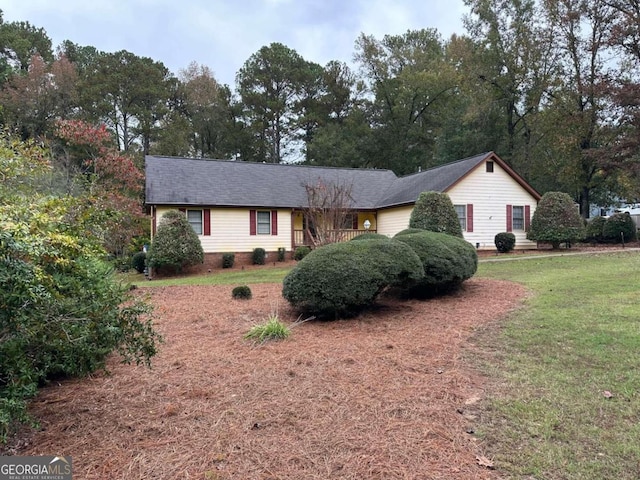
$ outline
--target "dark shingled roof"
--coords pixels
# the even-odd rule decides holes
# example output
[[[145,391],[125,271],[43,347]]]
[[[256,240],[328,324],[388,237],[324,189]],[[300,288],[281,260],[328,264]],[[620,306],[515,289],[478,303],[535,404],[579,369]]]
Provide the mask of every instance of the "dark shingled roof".
[[[407,176],[398,178],[391,170],[332,168],[285,164],[273,164],[236,161],[146,156],[146,203],[156,205],[192,205],[300,208],[308,205],[305,185],[317,183],[320,179],[326,184],[350,186],[355,209],[374,209],[414,203],[422,191],[446,191],[486,159],[496,161],[519,183],[537,199],[541,197],[529,185],[492,152],[488,152]]]
[[[484,153],[479,155],[436,167],[414,174],[399,178],[394,183],[380,202],[380,207],[387,207],[406,204],[415,202],[422,191],[432,191],[443,192],[447,190],[472,170],[479,164],[489,157],[492,153]]]
[[[355,209],[375,209],[380,196],[398,179],[391,170],[350,169],[279,164],[146,156],[146,203],[160,205],[199,205],[277,207],[294,208],[308,206],[305,185],[317,183],[320,178],[327,184],[350,186]]]

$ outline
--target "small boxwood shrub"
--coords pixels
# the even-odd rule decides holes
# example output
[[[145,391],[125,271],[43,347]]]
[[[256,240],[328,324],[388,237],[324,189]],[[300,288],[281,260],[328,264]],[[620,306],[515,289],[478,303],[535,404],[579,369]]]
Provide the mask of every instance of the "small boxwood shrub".
[[[254,265],[263,265],[265,264],[266,252],[264,248],[254,248],[252,256],[252,260]]]
[[[368,233],[363,233],[358,235],[351,239],[351,241],[356,241],[374,239],[387,239],[389,238],[384,235],[372,232],[366,232]]]
[[[232,293],[232,297],[235,299],[251,299],[252,297],[252,293],[250,287],[246,285],[241,285],[243,286],[238,286],[233,288]]]
[[[294,260],[299,261],[306,257],[311,251],[310,247],[306,246],[300,246],[295,249],[294,256]]]
[[[422,278],[422,264],[416,253],[408,246],[394,239],[373,239],[325,245],[311,252],[292,269],[283,281],[283,297],[301,312],[321,317],[331,318],[352,316],[373,303],[378,295],[387,287],[396,286],[407,288]]]
[[[636,227],[631,215],[627,212],[622,213],[615,213],[607,218],[602,230],[602,235],[605,242],[612,243],[617,243],[633,241],[637,239]]]
[[[506,253],[511,251],[515,248],[516,238],[514,234],[510,232],[502,232],[497,234],[494,238],[494,242],[497,250],[501,253]]]
[[[278,250],[278,261],[280,262],[284,262],[286,259],[286,248],[282,247],[279,247]]]
[[[233,267],[235,262],[235,254],[233,253],[223,253],[222,256],[222,268],[224,269]]]
[[[604,226],[607,220],[604,216],[598,216],[589,220],[586,227],[585,241],[593,243],[600,243],[604,242],[603,231]]]
[[[424,275],[420,281],[404,290],[406,295],[416,298],[428,298],[454,290],[461,285],[463,281],[473,276],[477,269],[478,259],[476,250],[471,244],[463,239],[442,233],[425,231],[418,233],[397,236],[397,241],[405,243],[413,249],[422,262]]]
[[[134,254],[131,259],[131,266],[139,273],[144,273],[146,266],[146,253],[143,251],[139,251]]]

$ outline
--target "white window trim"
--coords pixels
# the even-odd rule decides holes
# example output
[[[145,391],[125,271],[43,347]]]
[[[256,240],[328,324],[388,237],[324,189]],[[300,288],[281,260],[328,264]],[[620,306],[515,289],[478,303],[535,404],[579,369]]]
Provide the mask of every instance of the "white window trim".
[[[271,235],[272,231],[272,226],[271,211],[263,210],[256,210],[256,234],[261,235]],[[267,225],[268,227],[268,231],[260,232],[260,227]],[[268,218],[268,222],[260,222],[261,213],[262,216]]]
[[[201,209],[187,209],[185,213],[187,220],[195,232],[195,233],[199,235],[203,235],[204,231],[204,225],[203,210]],[[198,212],[200,216],[200,221],[198,222],[192,222],[190,218],[189,217],[189,213],[192,212]],[[199,231],[195,228],[194,224],[199,225],[200,229],[200,231]]]

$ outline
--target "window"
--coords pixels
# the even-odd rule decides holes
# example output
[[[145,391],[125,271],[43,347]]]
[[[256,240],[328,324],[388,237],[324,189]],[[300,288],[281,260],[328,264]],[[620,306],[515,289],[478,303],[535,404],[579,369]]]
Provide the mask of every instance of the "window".
[[[203,225],[202,210],[187,210],[187,220],[194,230],[196,234],[201,235],[203,234]]]
[[[467,229],[467,206],[465,205],[454,205],[460,224],[462,231],[466,231]]]
[[[488,173],[492,173],[494,170],[494,162],[492,161],[487,161],[486,164],[486,172]]]
[[[524,208],[523,206],[512,206],[512,226],[513,230],[525,230]]]
[[[267,211],[257,211],[257,233],[262,234],[271,235],[271,212]]]

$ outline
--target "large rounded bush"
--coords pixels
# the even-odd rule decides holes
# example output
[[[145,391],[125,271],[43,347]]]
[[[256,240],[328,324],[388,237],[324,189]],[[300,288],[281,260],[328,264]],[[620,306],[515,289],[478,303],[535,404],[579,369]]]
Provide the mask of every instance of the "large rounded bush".
[[[585,233],[585,229],[583,221],[574,202],[568,194],[561,192],[547,192],[541,198],[531,221],[530,229],[527,233],[527,238],[531,240],[551,243],[553,248],[559,248],[560,244],[565,242],[569,243],[584,239]]]
[[[463,237],[460,221],[450,198],[446,193],[432,191],[428,191],[420,194],[411,213],[409,227],[436,232],[440,232],[459,237]]]
[[[424,229],[416,228],[407,228],[405,229],[400,231],[396,233],[394,237],[398,237],[398,236],[410,234],[415,233],[419,233],[425,231]]]
[[[607,218],[602,230],[603,241],[611,243],[617,243],[633,241],[637,239],[636,226],[631,216],[627,211],[623,213],[615,213]]]
[[[389,238],[384,235],[373,232],[367,232],[358,235],[351,239],[351,241],[355,241],[368,240],[375,239],[384,240]]]
[[[396,286],[407,288],[421,279],[423,270],[421,261],[415,252],[405,244],[391,239],[371,239],[326,245],[312,251],[292,269],[283,281],[283,297],[302,312],[320,317],[334,318],[351,316],[373,303],[378,295],[387,287]]]
[[[441,233],[424,231],[419,233],[408,234],[397,237],[397,241],[405,243],[414,250],[422,262],[424,275],[420,281],[406,289],[407,295],[417,298],[427,298],[454,290],[465,280],[473,276],[477,269],[478,259],[476,250],[470,243],[460,238]]]
[[[204,254],[202,246],[197,235],[187,220],[185,214],[178,211],[168,211],[160,219],[157,232],[154,237],[147,255],[147,264],[151,267],[156,269],[181,272],[184,268],[204,263]]]

